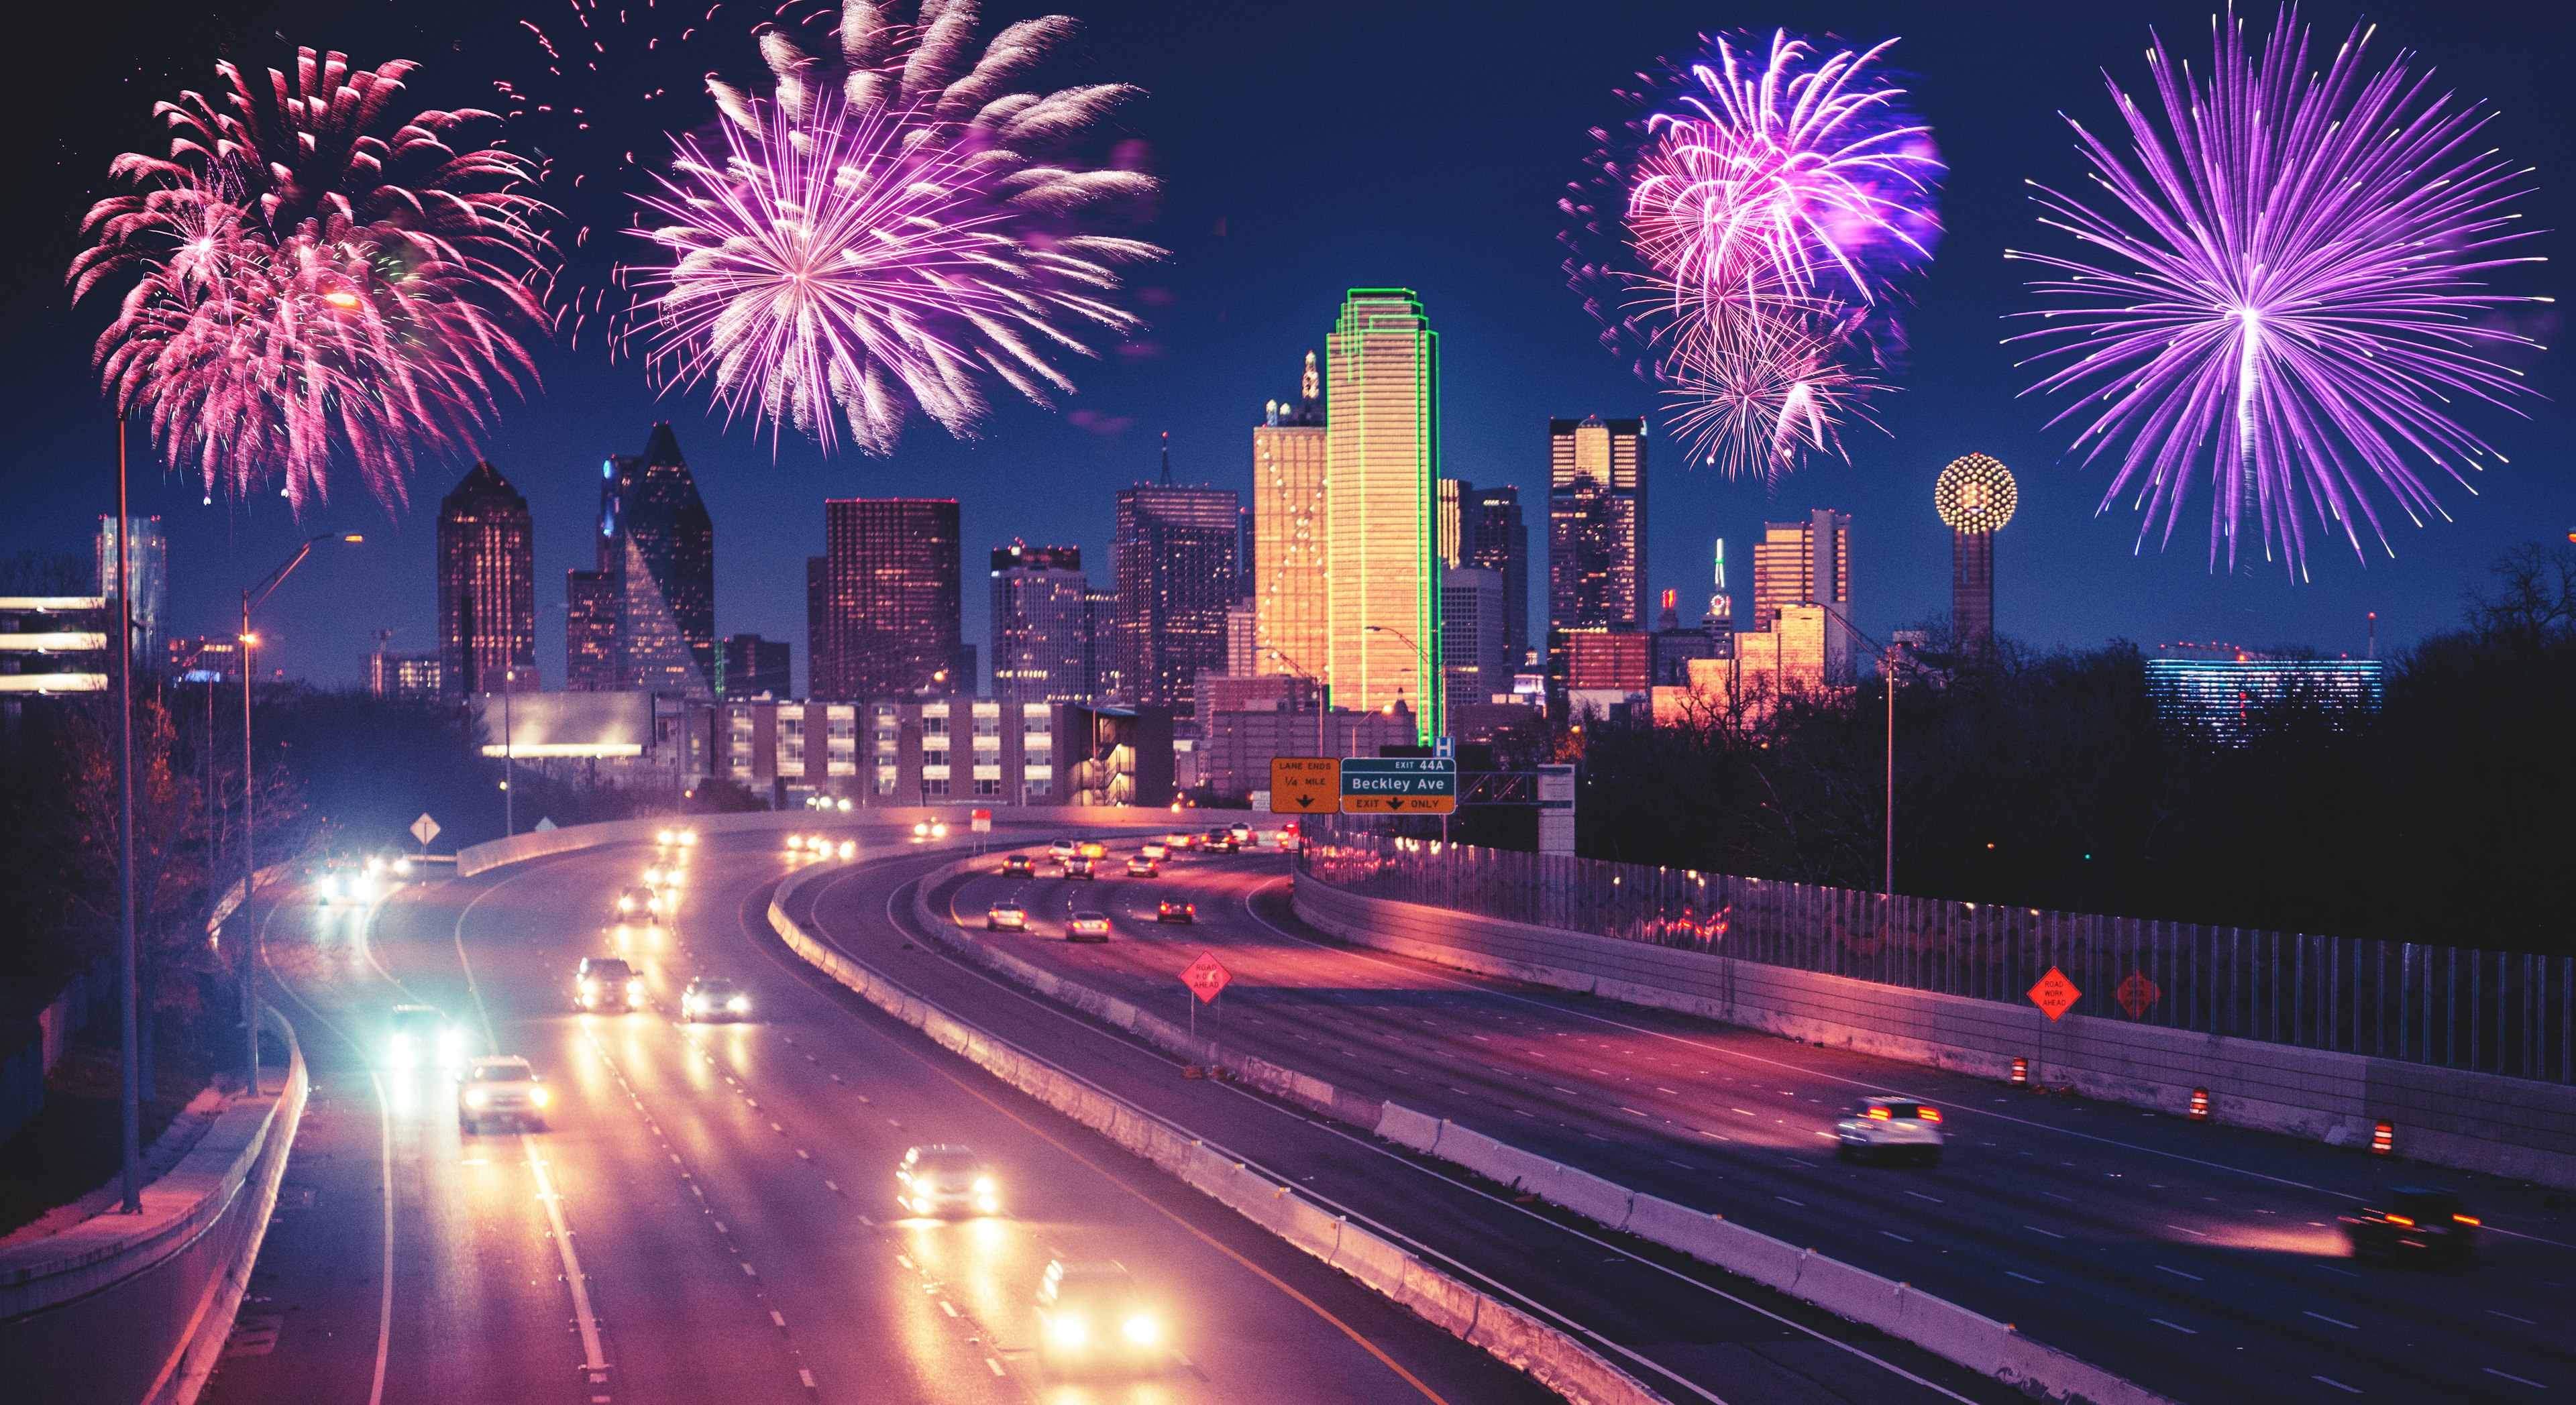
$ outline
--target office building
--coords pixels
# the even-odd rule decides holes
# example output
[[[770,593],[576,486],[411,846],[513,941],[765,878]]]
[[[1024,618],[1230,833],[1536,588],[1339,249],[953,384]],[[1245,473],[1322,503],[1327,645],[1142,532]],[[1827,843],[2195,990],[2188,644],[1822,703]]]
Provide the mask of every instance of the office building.
[[[1442,477],[1437,480],[1435,508],[1437,554],[1444,570],[1462,566],[1465,540],[1462,512],[1464,499],[1473,493],[1472,485],[1456,478]]]
[[[818,625],[810,619],[809,694],[819,699],[838,701],[956,692],[962,651],[962,567],[959,505],[955,499],[839,499],[826,501],[826,545]]]
[[[1647,468],[1645,420],[1584,418],[1549,420],[1549,626],[1551,630],[1647,628]]]
[[[1752,615],[1743,627],[1752,633],[1771,629],[1780,612],[1789,606],[1814,605],[1826,608],[1825,669],[1836,682],[1849,680],[1854,639],[1851,630],[1851,573],[1850,516],[1824,508],[1796,522],[1766,524],[1764,539],[1755,546]]]
[[[133,648],[138,671],[147,671],[161,656],[167,606],[168,574],[167,542],[159,516],[130,516],[126,519],[127,587],[132,602]],[[99,596],[112,599],[117,587],[117,519],[112,515],[99,518],[96,552]]]
[[[1321,375],[1314,352],[1307,354],[1297,402],[1268,401],[1263,423],[1254,428],[1253,563],[1257,664],[1263,673],[1322,675],[1328,664],[1326,502],[1327,432]]]
[[[436,701],[441,695],[441,661],[438,655],[427,653],[397,653],[380,650],[365,657],[364,685],[369,696],[382,700],[415,701]]]
[[[1439,335],[1430,328],[1418,294],[1405,289],[1353,289],[1346,296],[1327,346],[1327,595],[1325,679],[1335,702],[1361,711],[1401,703],[1413,710],[1426,738],[1441,733],[1441,693],[1435,677],[1442,656],[1436,494],[1440,457]]]
[[[1443,672],[1448,705],[1484,704],[1510,692],[1513,666],[1507,657],[1503,576],[1500,572],[1473,567],[1455,567],[1443,572]]]
[[[1524,666],[1529,645],[1529,540],[1516,487],[1507,485],[1473,490],[1462,498],[1462,564],[1499,573],[1503,580],[1504,650],[1508,666],[1515,671]]]
[[[990,552],[990,602],[992,614],[993,696],[1006,705],[1090,701],[1088,583],[1077,546],[1030,546],[1017,542]]]
[[[1087,693],[1095,702],[1123,696],[1123,677],[1117,657],[1118,595],[1113,588],[1086,588],[1084,595]]]
[[[824,637],[829,617],[827,602],[828,557],[810,555],[806,560],[806,609],[808,624],[807,677],[806,695],[817,698],[829,697],[821,686],[826,674],[824,663],[826,648]]]
[[[478,462],[442,500],[437,531],[439,649],[441,686],[450,699],[501,691],[537,691],[538,683],[534,655],[533,540],[528,501],[487,462]]]
[[[697,700],[712,699],[716,660],[712,523],[668,422],[654,426],[643,456],[613,456],[602,463],[597,572],[615,579],[617,687]]]
[[[1171,710],[1062,703],[1007,704],[990,698],[915,696],[836,703],[763,700],[720,703],[690,715],[691,756],[705,755],[693,773],[735,781],[783,809],[817,796],[851,800],[858,807],[1045,805],[1167,805],[1173,797],[1174,751]]]
[[[2336,731],[2381,707],[2384,689],[2383,665],[2377,660],[2283,658],[2218,646],[2166,645],[2144,664],[2146,692],[2168,732],[2229,746],[2243,746],[2271,713],[2293,709],[2314,710]]]
[[[566,571],[566,661],[565,684],[567,691],[615,691],[620,689],[619,621],[620,617],[619,580],[614,572],[573,569]]]
[[[759,634],[738,634],[725,637],[721,645],[718,695],[728,701],[761,697],[786,698],[793,695],[790,643],[783,641],[769,641]]]
[[[1122,682],[1119,697],[1135,704],[1160,707],[1187,706],[1199,672],[1227,669],[1227,615],[1239,598],[1237,557],[1240,496],[1235,490],[1172,485],[1166,443],[1162,483],[1121,489],[1116,496],[1112,573],[1118,600],[1115,655]]]

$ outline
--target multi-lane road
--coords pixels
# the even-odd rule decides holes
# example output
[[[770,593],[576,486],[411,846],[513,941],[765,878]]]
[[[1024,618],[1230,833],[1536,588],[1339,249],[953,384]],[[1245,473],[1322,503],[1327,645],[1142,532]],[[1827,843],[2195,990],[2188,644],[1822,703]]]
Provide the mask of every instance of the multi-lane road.
[[[1030,934],[987,936],[1093,986],[1178,1018],[1185,1001],[1177,972],[1210,950],[1234,973],[1221,1016],[1226,1043],[1372,1098],[1385,1098],[1939,1293],[2183,1401],[2520,1399],[2576,1389],[2564,1332],[2576,1315],[2576,1221],[2551,1194],[2491,1178],[2372,1160],[2362,1153],[2071,1098],[2051,1097],[1646,1010],[1476,976],[1330,941],[1291,915],[1284,858],[1182,859],[1154,880],[964,877],[931,894],[932,906],[979,933],[989,903],[1012,897],[1030,910]],[[2336,1215],[2391,1183],[2425,1181],[2462,1189],[2485,1222],[2483,1263],[2470,1272],[2433,1274],[2351,1260]],[[1939,1168],[1857,1167],[1832,1156],[1831,1122],[1858,1094],[1917,1095],[1946,1109],[1951,1154]],[[822,927],[864,953],[885,919],[864,884],[824,895]],[[1110,915],[1114,940],[1099,947],[1062,942],[1064,917],[1077,905]],[[1154,901],[1169,894],[1196,899],[1196,927],[1158,925]]]
[[[770,845],[707,843],[691,858],[678,914],[667,928],[609,928],[611,901],[655,856],[650,846],[610,849],[405,892],[367,912],[286,903],[264,917],[267,964],[319,1084],[234,1341],[211,1389],[214,1401],[1004,1401],[1539,1401],[1550,1397],[1519,1376],[929,1044],[802,970],[768,935],[764,908],[788,861]],[[1033,1294],[1051,1258],[1120,1261],[1167,1322],[1169,1353],[1144,1376],[1084,1379],[1047,1371],[1035,1352]],[[387,1066],[386,1012],[404,1001],[439,1005],[485,1049],[527,1055],[554,1094],[545,1130],[462,1135],[447,1075]],[[970,1144],[1000,1174],[1004,1213],[950,1222],[904,1217],[893,1203],[895,1166],[909,1145]],[[580,957],[623,954],[644,973],[652,1008],[636,1014],[573,1014],[568,997]],[[727,974],[748,986],[755,1009],[741,1024],[693,1025],[670,1018],[683,984],[697,974]]]

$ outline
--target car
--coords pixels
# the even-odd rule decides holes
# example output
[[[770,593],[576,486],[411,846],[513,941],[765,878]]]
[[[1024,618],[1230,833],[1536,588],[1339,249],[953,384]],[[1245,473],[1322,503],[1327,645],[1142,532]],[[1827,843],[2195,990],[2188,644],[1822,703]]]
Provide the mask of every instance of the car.
[[[943,839],[947,836],[948,828],[944,822],[925,822],[916,822],[912,829],[913,842],[923,842],[928,840]]]
[[[1052,861],[1061,863],[1076,856],[1077,850],[1076,842],[1069,838],[1058,838],[1050,842],[1049,854]]]
[[[1229,832],[1236,843],[1243,846],[1251,846],[1257,842],[1252,826],[1246,822],[1236,822],[1229,827]]]
[[[1107,854],[1107,847],[1104,842],[1095,840],[1080,841],[1077,851],[1078,857],[1094,860],[1105,858]]]
[[[1166,835],[1165,842],[1170,852],[1175,854],[1185,852],[1198,846],[1201,837],[1184,832],[1176,831]]]
[[[1151,878],[1159,875],[1159,868],[1154,860],[1140,855],[1129,859],[1125,865],[1125,873],[1131,877]]]
[[[1861,1099],[1836,1124],[1837,1152],[1845,1160],[1859,1160],[1884,1157],[1916,1159],[1927,1165],[1939,1162],[1943,1150],[1942,1115],[1938,1108],[1911,1098],[1874,1096]]]
[[[2465,1265],[2475,1261],[2480,1219],[2467,1213],[2457,1193],[2422,1186],[2402,1186],[2389,1188],[2369,1202],[2339,1216],[2355,1258]]]
[[[1027,920],[1025,909],[1016,901],[1005,900],[990,905],[987,915],[987,930],[1026,932]]]
[[[1240,847],[1235,838],[1232,830],[1225,828],[1212,828],[1204,835],[1201,845],[1206,851],[1213,853],[1236,853]]]
[[[1027,878],[1034,876],[1034,863],[1028,854],[1015,853],[1004,858],[1001,876]]]
[[[588,1011],[642,1008],[646,997],[644,983],[627,961],[617,958],[584,957],[577,969],[574,1000],[575,1009]]]
[[[461,1130],[469,1134],[477,1133],[488,1121],[503,1120],[530,1131],[546,1130],[550,1093],[525,1058],[516,1056],[479,1057],[468,1061],[460,1079],[458,1103]]]
[[[1060,1370],[1089,1368],[1136,1369],[1159,1364],[1167,1355],[1161,1320],[1125,1268],[1116,1262],[1069,1262],[1051,1260],[1042,1276],[1035,1302],[1041,1357],[1049,1367]]]
[[[1158,903],[1156,920],[1161,923],[1195,924],[1195,903],[1167,897]]]
[[[1085,910],[1072,913],[1067,925],[1067,941],[1095,940],[1105,942],[1111,938],[1111,920],[1103,913]]]
[[[1063,861],[1062,876],[1067,879],[1096,880],[1097,870],[1093,861],[1087,858],[1074,858]]]
[[[1162,841],[1148,841],[1140,847],[1140,857],[1150,860],[1160,861],[1168,857],[1170,850],[1168,844]]]
[[[920,1215],[944,1215],[954,1213],[997,1214],[1000,1207],[997,1178],[971,1149],[961,1145],[939,1144],[910,1147],[897,1170],[899,1208]]]
[[[391,1013],[387,1050],[390,1064],[399,1070],[431,1065],[453,1069],[464,1055],[464,1031],[448,1020],[440,1011],[427,1005],[407,1004],[396,1006]]]
[[[749,1017],[752,1007],[748,993],[726,977],[701,976],[692,980],[684,990],[680,1003],[683,1020],[696,1021],[737,1020]]]
[[[649,924],[658,919],[664,905],[662,896],[651,888],[638,884],[622,889],[614,903],[615,921],[625,923],[641,921]]]

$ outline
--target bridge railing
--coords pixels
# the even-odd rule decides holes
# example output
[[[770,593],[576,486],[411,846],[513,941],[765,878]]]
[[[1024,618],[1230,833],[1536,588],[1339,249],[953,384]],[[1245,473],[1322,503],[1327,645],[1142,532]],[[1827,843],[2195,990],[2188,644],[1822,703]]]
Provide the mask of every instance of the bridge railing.
[[[1315,826],[1297,863],[1301,877],[1367,896],[1431,905],[1487,917],[1990,1001],[2016,1003],[2053,966],[2081,990],[2076,1012],[2211,1034],[2353,1053],[2552,1082],[2576,1083],[2576,958],[2067,912],[1862,891],[1701,871],[1502,850],[1377,834],[1327,823]]]

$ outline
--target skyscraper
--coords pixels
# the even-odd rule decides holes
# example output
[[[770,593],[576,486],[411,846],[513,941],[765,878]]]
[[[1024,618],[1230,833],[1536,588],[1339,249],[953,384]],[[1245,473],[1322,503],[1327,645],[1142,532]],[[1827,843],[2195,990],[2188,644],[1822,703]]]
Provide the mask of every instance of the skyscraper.
[[[1308,352],[1297,402],[1269,401],[1263,423],[1254,428],[1253,561],[1257,665],[1261,673],[1320,675],[1327,668],[1326,521],[1325,476],[1327,453],[1323,390],[1315,353]]]
[[[566,571],[566,689],[572,691],[614,691],[621,686],[618,630],[619,614],[618,576],[607,571],[574,569]]]
[[[955,499],[845,499],[827,501],[822,613],[809,665],[809,693],[818,699],[857,700],[957,690],[962,630],[962,569],[959,506]]]
[[[1766,524],[1766,538],[1755,545],[1753,604],[1750,631],[1770,630],[1783,608],[1802,605],[1824,606],[1824,671],[1829,681],[1840,682],[1848,679],[1851,647],[1850,516],[1827,509],[1813,511],[1802,521]]]
[[[1529,600],[1529,540],[1516,487],[1506,485],[1475,490],[1462,507],[1463,564],[1499,573],[1503,580],[1503,647],[1508,671],[1522,668],[1528,646]]]
[[[1126,701],[1174,708],[1192,704],[1198,673],[1226,670],[1226,613],[1238,600],[1237,536],[1240,496],[1235,490],[1172,485],[1166,444],[1162,483],[1121,489],[1116,498],[1112,574],[1118,598],[1116,655]]]
[[[1469,566],[1449,569],[1443,574],[1443,670],[1449,705],[1490,703],[1495,695],[1510,692],[1513,664],[1506,662],[1504,582],[1501,572]]]
[[[1474,493],[1472,485],[1458,478],[1441,477],[1437,481],[1436,504],[1436,550],[1443,568],[1455,568],[1463,564],[1465,537],[1462,517],[1463,501]]]
[[[140,670],[149,671],[162,656],[162,641],[167,604],[167,542],[158,516],[130,516],[126,519],[127,583],[132,603],[134,661]],[[117,587],[117,519],[112,515],[99,518],[97,549],[99,595],[112,599]]]
[[[993,691],[1008,717],[1017,705],[1091,701],[1085,595],[1089,587],[1077,546],[1027,546],[1017,542],[991,552]]]
[[[829,650],[826,637],[829,612],[827,600],[828,557],[810,555],[806,560],[806,608],[808,624],[808,676],[806,697],[813,699],[826,699],[839,695],[824,688],[827,678],[838,676],[829,672],[825,661]]]
[[[1327,431],[1327,682],[1338,705],[1375,710],[1403,698],[1429,736],[1444,729],[1436,673],[1441,656],[1441,606],[1435,513],[1440,444],[1439,335],[1430,328],[1417,293],[1402,289],[1355,289],[1346,294],[1326,354],[1330,413]]]
[[[441,687],[451,699],[495,691],[535,691],[532,523],[527,500],[487,462],[478,462],[442,501],[438,524],[438,596]]]
[[[2017,503],[2017,487],[2011,474],[1997,459],[1973,452],[1949,463],[1935,482],[1935,505],[1941,519],[1954,530],[1954,633],[1958,652],[1971,663],[1987,661],[1993,648],[1994,536],[2010,520]]]
[[[735,634],[721,641],[721,686],[719,695],[728,701],[748,699],[766,695],[780,700],[792,697],[791,647],[787,641],[770,641],[758,634]]]
[[[598,570],[616,578],[619,686],[704,700],[712,699],[715,658],[712,523],[668,423],[656,424],[642,457],[613,456],[603,463]]]
[[[1594,416],[1581,420],[1550,420],[1549,575],[1549,622],[1551,630],[1645,628],[1648,604],[1646,535],[1647,521],[1646,427],[1643,418],[1607,420]]]
[[[1095,701],[1123,696],[1123,678],[1117,657],[1118,594],[1113,588],[1087,588],[1084,593],[1084,614],[1087,690]]]

